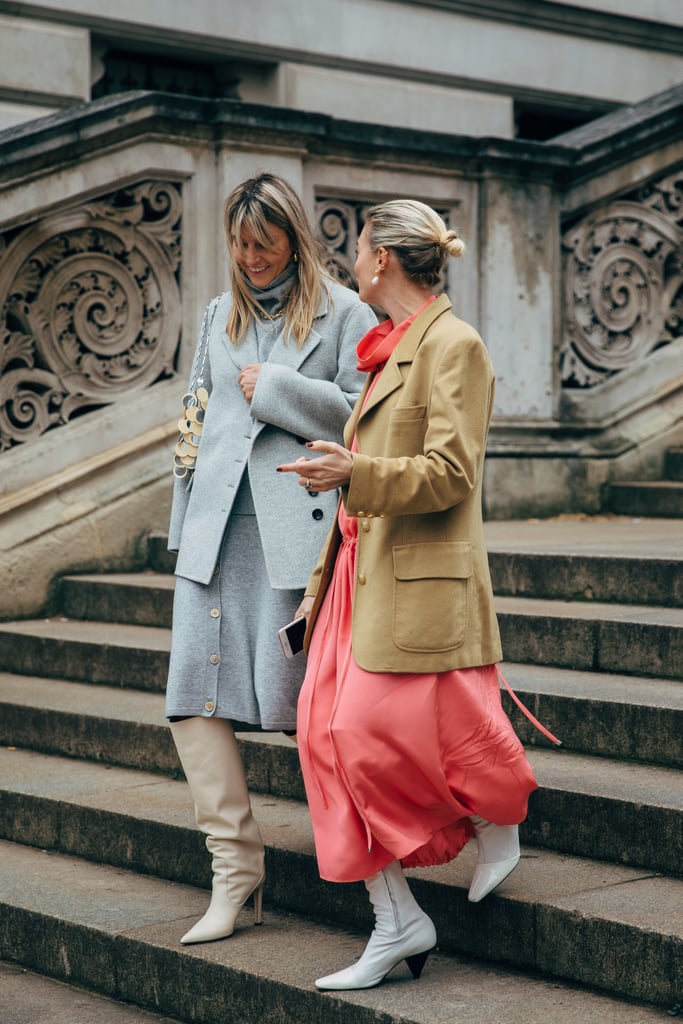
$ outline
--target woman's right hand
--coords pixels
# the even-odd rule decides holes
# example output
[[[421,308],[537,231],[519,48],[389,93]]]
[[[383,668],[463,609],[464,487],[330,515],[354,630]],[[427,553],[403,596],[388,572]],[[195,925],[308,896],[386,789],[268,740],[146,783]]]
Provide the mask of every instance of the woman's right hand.
[[[350,482],[353,465],[353,453],[335,442],[317,440],[312,442],[307,442],[306,446],[309,450],[324,453],[313,459],[307,460],[303,455],[293,463],[276,466],[278,472],[293,472],[299,475],[299,485],[316,492],[325,492],[337,489],[346,485]]]
[[[305,596],[297,609],[295,614],[295,618],[305,617],[307,622],[308,622],[314,603],[314,598],[310,596]]]

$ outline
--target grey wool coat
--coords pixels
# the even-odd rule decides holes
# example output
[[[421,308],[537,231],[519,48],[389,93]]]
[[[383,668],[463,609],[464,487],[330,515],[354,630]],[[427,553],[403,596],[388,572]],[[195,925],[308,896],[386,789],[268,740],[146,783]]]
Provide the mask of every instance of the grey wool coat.
[[[213,314],[202,378],[209,395],[198,456],[190,479],[175,480],[168,547],[178,551],[176,575],[206,585],[211,579],[240,482],[247,471],[270,585],[275,589],[304,588],[336,514],[337,493],[311,495],[297,483],[295,475],[278,473],[275,467],[308,454],[304,442],[318,438],[342,441],[344,426],[365,379],[357,369],[356,343],[377,322],[374,313],[348,288],[332,282],[329,297],[323,297],[309,336],[300,349],[291,337],[286,344],[280,334],[262,367],[251,404],[246,401],[237,380],[242,367],[259,361],[255,336],[251,331],[241,344],[233,345],[224,331],[232,300],[229,292],[218,297]]]

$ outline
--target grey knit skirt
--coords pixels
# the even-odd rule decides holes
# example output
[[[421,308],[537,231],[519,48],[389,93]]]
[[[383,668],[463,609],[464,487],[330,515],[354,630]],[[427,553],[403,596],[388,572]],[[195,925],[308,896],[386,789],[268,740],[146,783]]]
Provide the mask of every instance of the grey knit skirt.
[[[303,590],[273,590],[269,583],[255,514],[232,514],[227,526],[218,562],[211,582],[205,585],[176,576],[173,618],[172,645],[166,699],[166,717],[213,716],[234,720],[237,728],[259,728],[266,731],[295,730],[297,702],[305,671],[305,656],[302,652],[290,660],[284,657],[277,634],[278,629],[291,620],[303,596]]]

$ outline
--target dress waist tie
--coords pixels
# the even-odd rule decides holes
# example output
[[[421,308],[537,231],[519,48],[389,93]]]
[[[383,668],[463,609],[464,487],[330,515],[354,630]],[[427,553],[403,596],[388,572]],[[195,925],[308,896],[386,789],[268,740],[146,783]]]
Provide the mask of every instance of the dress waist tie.
[[[499,678],[501,680],[510,696],[522,712],[532,724],[556,746],[562,746],[562,742],[557,738],[545,727],[540,723],[517,696],[509,685],[498,666],[496,666]]]

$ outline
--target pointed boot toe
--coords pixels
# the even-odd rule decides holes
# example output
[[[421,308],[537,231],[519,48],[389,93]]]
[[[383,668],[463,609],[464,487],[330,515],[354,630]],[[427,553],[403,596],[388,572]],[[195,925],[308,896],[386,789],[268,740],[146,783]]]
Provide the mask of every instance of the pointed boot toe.
[[[184,945],[209,942],[227,938],[234,932],[234,923],[222,921],[222,922],[213,917],[208,919],[208,915],[204,916],[187,932],[179,939],[180,943]]]
[[[230,937],[234,931],[237,918],[242,906],[214,893],[210,906],[205,915],[179,940],[182,945],[210,942]],[[262,907],[263,881],[261,881],[253,893],[254,919],[255,924],[262,924]]]
[[[475,870],[468,894],[468,901],[475,903],[480,901],[502,883],[515,868],[521,858],[517,855],[514,857],[493,863],[478,864]]]

